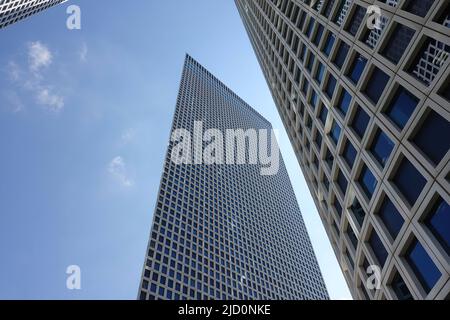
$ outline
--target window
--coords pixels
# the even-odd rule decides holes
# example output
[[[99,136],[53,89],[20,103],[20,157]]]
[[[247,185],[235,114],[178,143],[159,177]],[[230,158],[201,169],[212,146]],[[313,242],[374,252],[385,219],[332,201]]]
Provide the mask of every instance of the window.
[[[363,190],[369,199],[371,199],[375,190],[377,185],[377,181],[373,174],[372,173],[368,168],[366,165],[364,165],[359,178],[359,182]]]
[[[430,109],[422,125],[418,131],[414,136],[413,141],[420,149],[435,165],[439,164],[450,148],[450,127],[450,123],[436,112],[434,110]],[[429,143],[433,141],[439,141],[439,143]]]
[[[413,300],[413,298],[407,286],[402,278],[398,272],[397,271],[391,283],[391,287],[392,289],[396,295],[398,300]]]
[[[390,199],[385,195],[383,202],[378,211],[377,214],[385,226],[392,238],[395,239],[403,226],[404,220]]]
[[[360,203],[356,197],[355,197],[350,207],[351,211],[352,211],[354,216],[359,224],[360,228],[362,226],[366,215]]]
[[[329,99],[332,99],[336,85],[337,82],[333,75],[330,74],[328,80],[325,90],[325,92]]]
[[[342,194],[344,194],[345,195],[348,184],[348,182],[344,175],[343,174],[342,170],[339,170],[339,172],[337,176],[337,180],[336,181],[342,192]]]
[[[389,138],[382,130],[378,129],[374,139],[370,148],[371,153],[381,166],[384,167],[386,164],[390,156],[395,145]]]
[[[400,86],[397,91],[385,113],[393,122],[400,129],[404,128],[419,102],[417,98],[404,88]]]
[[[388,255],[388,253],[385,248],[381,240],[375,230],[372,230],[372,232],[369,238],[369,243],[371,248],[381,267],[383,267],[387,259]]]
[[[348,75],[349,77],[355,85],[358,83],[361,76],[363,72],[367,62],[367,59],[362,56],[363,55],[357,54],[354,59]]]
[[[399,167],[393,180],[396,186],[403,195],[410,205],[413,206],[426,184],[426,180],[419,172],[411,163],[407,158],[403,158],[402,162]]]
[[[367,10],[362,7],[356,4],[356,8],[354,13],[346,29],[352,36],[355,36],[361,24],[364,19]]]
[[[336,121],[334,121],[331,128],[330,135],[330,136],[335,144],[337,145],[338,143],[341,131],[341,129],[339,125],[338,125]]]
[[[316,72],[316,76],[315,78],[319,84],[321,84],[323,79],[324,71],[325,73],[325,68],[323,64],[319,62],[319,65]]]
[[[326,40],[325,43],[323,50],[323,53],[327,56],[331,55],[330,54],[335,41],[335,37],[333,33],[329,32]]]
[[[425,17],[430,9],[434,2],[434,0],[406,0],[404,7],[403,5],[403,10],[422,17]]]
[[[349,167],[352,168],[354,164],[356,157],[357,152],[355,148],[353,147],[352,143],[348,140],[344,148],[343,152],[343,156],[345,159]]]
[[[416,56],[416,58],[407,71],[411,73],[410,74],[429,87],[443,66],[445,66],[450,53],[450,46],[445,43],[429,37],[427,37],[422,47]]]
[[[311,17],[309,21],[308,28],[307,26],[306,34],[307,38],[310,38],[312,31],[314,26],[315,20]]]
[[[389,60],[395,64],[399,62],[408,46],[415,32],[414,30],[401,24],[397,24],[384,49],[381,53],[384,56]]]
[[[422,285],[425,291],[429,293],[441,276],[441,273],[427,253],[419,241],[415,239],[410,246],[405,256],[408,263],[413,270],[416,276]]]
[[[324,105],[323,104],[321,110],[319,114],[319,118],[321,121],[324,126],[325,124],[327,119],[328,111],[327,107]]]
[[[335,58],[334,60],[334,64],[340,69],[343,65],[347,56],[349,49],[349,44],[348,46],[345,42],[341,42]]]
[[[350,94],[344,89],[342,89],[341,95],[338,101],[338,103],[336,107],[339,109],[344,116],[346,115],[352,98]]]
[[[367,127],[369,123],[370,119],[366,112],[359,106],[357,106],[357,109],[354,116],[353,120],[351,124],[352,129],[353,129],[360,139],[362,139],[365,133]]]
[[[313,43],[317,46],[319,46],[320,41],[322,37],[324,28],[321,24],[319,24],[314,38]]]
[[[331,171],[333,164],[334,158],[332,154],[329,149],[327,149],[325,157],[325,159],[324,159],[327,164],[327,165]]]
[[[358,241],[356,236],[353,230],[349,225],[347,228],[347,234],[349,238],[351,243],[352,243],[354,249],[356,250],[356,249],[358,245]]]
[[[425,224],[434,236],[440,243],[450,257],[450,207],[448,203],[440,197],[439,197],[424,221]]]
[[[389,80],[389,76],[378,68],[376,66],[371,76],[370,80],[369,80],[365,89],[365,92],[369,99],[375,104],[377,104]]]

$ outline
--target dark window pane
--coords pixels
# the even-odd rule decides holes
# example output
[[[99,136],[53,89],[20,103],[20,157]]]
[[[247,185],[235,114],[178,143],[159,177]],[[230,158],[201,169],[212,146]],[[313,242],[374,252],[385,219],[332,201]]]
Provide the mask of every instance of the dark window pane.
[[[393,239],[395,239],[403,226],[404,220],[389,198],[386,195],[378,212],[380,218],[389,232]]]
[[[347,180],[343,174],[341,170],[340,169],[336,181],[340,188],[343,194],[345,194],[348,185],[348,181]]]
[[[394,178],[394,182],[397,187],[406,199],[411,206],[413,206],[426,184],[426,180],[425,179],[416,168],[412,165],[410,161],[404,158],[401,163]]]
[[[432,208],[425,221],[425,223],[430,230],[436,238],[450,257],[450,207],[448,203],[440,197]]]
[[[381,240],[375,230],[372,230],[372,231],[371,235],[369,239],[369,243],[381,267],[383,267],[385,263],[388,256],[388,253],[385,248]]]
[[[325,161],[327,164],[330,170],[331,170],[331,169],[333,165],[334,158],[332,154],[328,148],[326,153],[325,160]]]
[[[358,5],[356,5],[356,9],[352,17],[350,22],[348,24],[347,30],[351,35],[355,36],[366,14],[366,9]]]
[[[359,182],[363,190],[366,194],[369,199],[372,197],[374,192],[377,185],[377,181],[373,174],[372,173],[368,168],[368,167],[364,165],[360,175]]]
[[[378,68],[376,66],[369,81],[365,90],[365,92],[371,101],[375,104],[377,104],[389,80],[389,76]]]
[[[401,24],[397,24],[392,34],[383,51],[382,50],[382,55],[395,64],[399,62],[403,55],[405,51],[408,47],[413,36],[415,32],[414,30]]]
[[[433,4],[435,0],[406,0],[404,7],[403,5],[403,10],[422,17],[425,17]]]
[[[406,256],[407,261],[413,270],[416,276],[419,280],[427,293],[432,289],[441,276],[441,273],[427,253],[419,241],[416,238],[411,245]]]
[[[327,96],[331,99],[332,99],[336,85],[337,82],[333,75],[330,74],[325,91]]]
[[[365,215],[366,215],[360,203],[356,197],[355,197],[350,208],[354,215],[360,226],[362,226],[364,221]]]
[[[414,111],[417,105],[419,100],[413,95],[408,91],[402,87],[399,87],[388,108],[385,112],[388,117],[401,129],[403,129],[408,121],[411,115]]]
[[[349,44],[348,46],[345,42],[341,42],[338,51],[334,60],[334,64],[340,69],[343,65],[347,56],[349,49]]]
[[[349,236],[350,241],[352,244],[355,251],[358,245],[358,241],[356,236],[353,230],[349,225],[348,227],[347,232],[348,238]]]
[[[378,132],[377,132],[370,148],[371,152],[375,158],[380,164],[383,168],[386,164],[387,160],[388,160],[395,145],[389,138],[382,130],[378,129]]]
[[[413,141],[427,156],[435,165],[439,164],[450,148],[450,123],[448,121],[433,110],[430,110],[418,132],[414,135]],[[436,143],[429,143],[434,142]]]
[[[350,141],[347,141],[343,151],[343,155],[346,161],[350,168],[352,168],[354,164],[357,152]]]
[[[393,279],[391,283],[391,286],[396,295],[398,300],[413,300],[413,298],[409,290],[404,281],[398,272],[397,272]]]
[[[370,119],[366,112],[360,107],[358,106],[357,110],[354,117],[351,125],[353,129],[359,137],[360,138],[362,139],[364,135]]]
[[[353,62],[352,66],[350,70],[349,77],[355,85],[356,84],[357,84],[363,72],[366,65],[367,61],[362,55],[358,54],[357,54]]]
[[[322,37],[324,28],[321,24],[319,24],[317,30],[317,31],[314,38],[313,43],[317,46],[318,46]]]

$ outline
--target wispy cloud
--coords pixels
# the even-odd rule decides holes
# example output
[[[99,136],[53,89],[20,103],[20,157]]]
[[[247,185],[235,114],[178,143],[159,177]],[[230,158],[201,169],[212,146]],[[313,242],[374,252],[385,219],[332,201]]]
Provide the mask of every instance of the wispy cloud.
[[[28,51],[29,67],[31,71],[35,72],[39,72],[40,68],[47,67],[52,63],[53,55],[47,46],[46,46],[39,41],[31,42],[28,46]]]
[[[120,156],[116,156],[118,157],[113,158],[108,165],[107,171],[125,187],[130,187],[134,185],[134,181],[128,177],[128,174],[126,166],[124,159]]]
[[[12,91],[4,91],[3,94],[2,94],[6,102],[6,103],[5,107],[12,112],[15,113],[21,112],[24,108],[24,105],[21,99],[17,93],[18,92]]]
[[[10,81],[16,86],[15,90],[11,90],[7,95],[7,99],[10,104],[14,106],[11,110],[18,112],[25,108],[17,92],[29,93],[37,104],[43,106],[46,110],[57,113],[63,109],[65,102],[63,96],[53,88],[55,87],[49,83],[44,75],[44,69],[48,68],[52,65],[54,56],[50,49],[46,45],[39,41],[27,43],[27,62],[22,66],[15,61],[10,61],[7,66],[7,71]]]
[[[120,138],[120,144],[122,145],[126,145],[130,143],[134,140],[136,134],[136,130],[133,128],[129,128],[122,132],[122,134]]]
[[[84,41],[79,52],[79,57],[81,62],[85,62],[87,61],[88,49],[87,45]]]

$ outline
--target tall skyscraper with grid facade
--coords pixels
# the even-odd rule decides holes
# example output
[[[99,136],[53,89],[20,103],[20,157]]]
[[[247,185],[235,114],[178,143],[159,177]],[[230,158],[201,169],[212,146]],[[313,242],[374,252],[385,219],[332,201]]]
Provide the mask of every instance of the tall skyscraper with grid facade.
[[[139,292],[139,299],[181,299],[185,300],[224,299],[329,299],[284,163],[281,158],[278,173],[273,175],[261,175],[260,166],[253,164],[175,164],[170,156],[174,145],[171,138],[167,151]],[[202,121],[205,130],[213,128],[224,132],[229,129],[271,129],[271,124],[191,57],[186,56],[171,132],[181,128],[193,132],[195,121]]]
[[[236,4],[298,159],[321,218],[353,296],[358,299],[449,299],[450,245],[450,106],[449,54],[450,50],[450,3],[446,0],[235,0]],[[373,270],[380,271],[381,283],[373,276]]]
[[[67,1],[68,0],[0,0],[0,29],[25,18],[57,4]]]

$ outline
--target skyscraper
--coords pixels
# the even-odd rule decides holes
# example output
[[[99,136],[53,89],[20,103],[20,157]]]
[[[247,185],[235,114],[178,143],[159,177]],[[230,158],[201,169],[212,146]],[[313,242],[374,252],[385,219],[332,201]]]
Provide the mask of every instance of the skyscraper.
[[[450,47],[450,2],[443,0],[317,0],[235,0],[236,4],[287,131],[313,198],[353,296],[360,299],[449,299],[450,245],[450,105],[449,57]]]
[[[41,11],[57,4],[67,1],[68,0],[0,0],[0,30],[8,25],[9,25]]]
[[[139,291],[139,299],[327,299],[328,295],[292,188],[282,158],[279,163],[278,172],[267,175],[261,174],[261,164],[244,163],[240,164],[178,164],[173,161],[173,151],[177,143],[171,137],[166,156]],[[228,132],[232,130],[271,130],[271,124],[191,57],[186,56],[172,127],[172,134],[178,130],[194,132],[200,120],[205,130],[213,128],[216,132]],[[236,157],[242,156],[240,148],[233,149]],[[278,148],[271,147],[271,151],[278,152]],[[251,153],[243,156],[250,159]],[[203,138],[195,134],[194,139]]]

